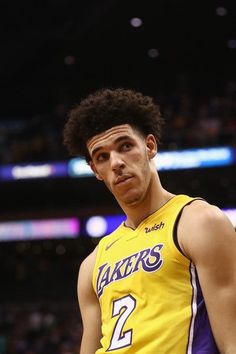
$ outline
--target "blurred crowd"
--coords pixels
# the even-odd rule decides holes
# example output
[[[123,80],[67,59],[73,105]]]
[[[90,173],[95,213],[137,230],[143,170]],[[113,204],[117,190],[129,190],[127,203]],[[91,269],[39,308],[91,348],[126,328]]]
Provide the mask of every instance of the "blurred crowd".
[[[193,147],[205,147],[229,145],[232,146],[236,145],[236,102],[235,95],[230,95],[223,97],[212,97],[201,99],[194,99],[186,94],[182,94],[184,95],[171,97],[171,101],[163,105],[163,114],[166,123],[164,127],[163,144],[165,149],[169,150]]]
[[[65,303],[55,305],[52,302],[50,305],[24,304],[20,306],[6,306],[0,310],[0,354],[78,354],[80,346],[82,332],[82,328],[77,305]]]
[[[170,95],[155,97],[157,102],[160,104],[162,114],[165,119],[165,123],[161,149],[166,150],[180,149],[191,147],[199,147],[231,145],[236,145],[236,82],[231,82],[226,85],[224,94],[220,96],[212,95],[208,97],[199,95],[198,96],[185,92],[176,92]],[[66,118],[67,113],[71,105],[70,103],[59,103],[53,108],[51,113],[43,114],[37,114],[26,117],[9,117],[5,119],[1,116],[0,123],[0,160],[2,164],[54,160],[62,160],[68,158],[67,152],[65,150],[62,143],[62,131]]]
[[[78,270],[84,255],[89,253],[92,246],[84,239],[47,241],[7,242],[0,243],[0,254],[1,262],[0,275],[3,285],[0,294],[0,354],[78,354],[80,345],[82,331],[81,320],[76,291]]]

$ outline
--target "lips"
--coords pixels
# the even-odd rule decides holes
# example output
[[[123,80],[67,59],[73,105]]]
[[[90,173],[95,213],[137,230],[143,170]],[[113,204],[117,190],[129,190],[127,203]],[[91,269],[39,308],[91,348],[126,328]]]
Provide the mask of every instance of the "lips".
[[[117,179],[116,179],[114,184],[117,185],[121,184],[126,181],[132,178],[132,176],[128,175],[125,175],[117,177]]]

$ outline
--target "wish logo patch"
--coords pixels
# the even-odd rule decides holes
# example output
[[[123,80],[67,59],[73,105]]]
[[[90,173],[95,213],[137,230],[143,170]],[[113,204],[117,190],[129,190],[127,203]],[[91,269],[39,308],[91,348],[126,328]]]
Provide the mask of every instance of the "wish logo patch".
[[[165,224],[165,223],[161,221],[159,224],[154,224],[152,227],[148,228],[150,227],[146,227],[144,228],[145,232],[145,233],[149,233],[153,231],[158,231],[164,228]]]

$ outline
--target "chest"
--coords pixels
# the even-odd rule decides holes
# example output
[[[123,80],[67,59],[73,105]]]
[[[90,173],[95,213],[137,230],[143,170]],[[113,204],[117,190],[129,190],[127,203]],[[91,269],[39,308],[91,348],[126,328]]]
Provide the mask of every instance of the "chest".
[[[142,233],[127,236],[113,239],[103,247],[96,270],[96,290],[99,297],[103,294],[105,288],[110,288],[119,287],[119,289],[133,287],[139,284],[142,288],[146,284],[154,284],[166,282],[166,279],[170,280],[176,278],[177,273],[181,272],[186,268],[175,256],[176,252],[172,237],[164,222],[161,224],[155,224],[151,226],[146,226]]]

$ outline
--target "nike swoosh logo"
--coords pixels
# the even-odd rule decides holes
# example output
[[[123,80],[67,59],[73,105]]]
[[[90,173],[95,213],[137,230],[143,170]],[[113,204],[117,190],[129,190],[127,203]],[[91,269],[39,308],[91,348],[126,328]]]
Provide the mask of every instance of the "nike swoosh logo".
[[[119,237],[118,239],[114,240],[114,241],[107,245],[106,245],[105,249],[106,251],[120,239]]]
[[[138,235],[137,235],[133,236],[133,237],[126,240],[127,241],[129,241],[133,239],[138,237]]]

